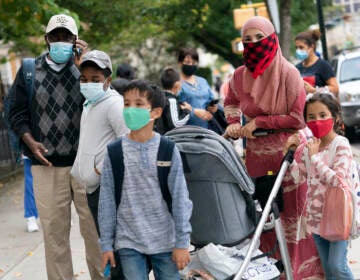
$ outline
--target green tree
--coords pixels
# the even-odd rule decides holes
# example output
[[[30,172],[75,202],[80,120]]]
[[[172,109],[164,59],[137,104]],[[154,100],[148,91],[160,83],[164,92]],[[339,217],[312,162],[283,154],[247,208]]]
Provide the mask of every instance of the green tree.
[[[37,53],[44,49],[45,45],[42,39],[44,32],[44,27],[51,15],[58,13],[64,13],[69,14],[75,18],[78,22],[77,14],[56,4],[54,0],[39,0],[35,1],[29,0],[0,0],[0,41],[3,43],[12,43],[12,50],[22,54]]]
[[[122,59],[131,51],[135,53],[146,47],[148,55],[158,55],[151,52],[146,45],[149,39],[157,42],[156,46],[164,49],[174,58],[175,52],[179,47],[185,45],[202,46],[208,51],[218,55],[236,67],[241,63],[241,55],[234,54],[231,49],[231,41],[240,35],[233,25],[233,9],[239,8],[241,4],[247,4],[247,0],[196,0],[109,0],[105,3],[97,0],[76,1],[68,0],[0,0],[0,38],[4,43],[13,41],[13,49],[18,52],[30,52],[38,55],[45,47],[43,40],[44,28],[51,15],[62,12],[73,16],[78,21],[80,28],[80,37],[88,42],[92,48],[99,48],[110,52],[115,61]],[[313,0],[294,1],[290,0],[279,0],[283,30],[280,37],[284,54],[288,56],[293,34],[301,30],[307,29],[309,25],[317,22],[316,13],[316,6]],[[169,59],[169,63],[173,63],[174,59]]]

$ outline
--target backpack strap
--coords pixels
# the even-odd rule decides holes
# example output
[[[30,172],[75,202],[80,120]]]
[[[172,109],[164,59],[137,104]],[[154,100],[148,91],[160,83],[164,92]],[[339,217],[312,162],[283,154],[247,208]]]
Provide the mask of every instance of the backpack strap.
[[[114,192],[116,205],[117,209],[119,205],[121,200],[121,196],[122,186],[124,175],[124,162],[122,146],[122,139],[120,138],[114,142],[109,145],[108,144],[107,150],[108,148],[108,154],[111,162],[114,181]]]
[[[168,209],[171,214],[172,212],[172,200],[170,192],[168,186],[167,181],[171,166],[171,162],[175,143],[166,137],[161,135],[160,142],[157,157],[157,165],[158,177],[161,191],[163,198],[167,204]],[[114,179],[114,192],[117,209],[121,201],[121,197],[122,187],[124,176],[124,160],[122,146],[122,141],[123,140],[119,139],[107,146],[110,161],[112,166],[113,177]]]
[[[172,198],[168,186],[168,175],[170,171],[172,161],[172,157],[175,143],[165,136],[161,136],[159,148],[157,158],[157,166],[159,182],[162,195],[167,205],[169,211],[172,215]]]
[[[29,102],[29,109],[30,107],[34,90],[35,70],[35,58],[23,58],[22,61],[22,70],[24,79]]]

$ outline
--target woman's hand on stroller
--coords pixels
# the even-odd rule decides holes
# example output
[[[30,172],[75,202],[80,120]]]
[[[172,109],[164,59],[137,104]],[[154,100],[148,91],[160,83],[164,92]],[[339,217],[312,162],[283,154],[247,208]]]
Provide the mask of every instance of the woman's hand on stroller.
[[[240,137],[245,138],[253,139],[257,138],[253,135],[253,132],[257,129],[256,122],[256,118],[254,118],[252,119],[246,123],[246,125],[241,128],[240,133]]]
[[[190,257],[189,250],[186,248],[174,248],[172,252],[172,258],[173,262],[177,265],[178,270],[181,270],[187,266],[190,261]]]
[[[228,125],[224,134],[224,137],[227,138],[232,138],[236,139],[240,137],[241,125],[240,123],[236,123]]]
[[[286,142],[283,150],[283,154],[286,154],[290,148],[296,149],[300,144],[301,141],[300,136],[298,133],[294,133],[296,134],[293,134],[288,138]]]

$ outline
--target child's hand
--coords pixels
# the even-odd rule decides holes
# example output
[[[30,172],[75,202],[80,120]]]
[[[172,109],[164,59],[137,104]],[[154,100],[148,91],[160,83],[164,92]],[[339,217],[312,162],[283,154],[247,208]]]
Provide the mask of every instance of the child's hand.
[[[102,253],[102,269],[106,269],[105,268],[108,262],[110,262],[111,267],[115,267],[116,265],[115,259],[113,251],[109,251]]]
[[[192,106],[188,103],[187,102],[183,102],[180,106],[182,110],[186,109],[190,111],[192,110]]]
[[[312,141],[309,141],[306,145],[308,149],[308,154],[311,159],[311,156],[318,153],[319,152],[319,148],[321,141],[320,139],[313,137],[312,136]]]
[[[178,270],[182,270],[185,266],[187,266],[190,261],[190,256],[189,252],[187,248],[174,248],[172,254],[172,258],[173,262],[177,265]]]
[[[296,133],[292,135],[287,139],[287,142],[286,142],[284,147],[283,154],[286,154],[291,146],[293,146],[298,147],[300,144],[300,135],[297,133]]]

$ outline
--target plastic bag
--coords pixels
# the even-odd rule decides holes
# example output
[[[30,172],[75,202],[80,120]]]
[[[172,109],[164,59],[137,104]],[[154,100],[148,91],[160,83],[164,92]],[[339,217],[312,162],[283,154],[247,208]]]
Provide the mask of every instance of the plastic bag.
[[[240,249],[233,247],[224,247],[220,245],[215,245],[211,243],[198,251],[197,257],[203,267],[213,276],[217,279],[220,280],[224,279],[237,273],[243,261],[248,250],[248,245]],[[264,256],[264,257],[251,261],[246,269],[242,279],[261,280],[272,279],[280,275],[279,271],[270,259]],[[261,250],[256,250],[253,255],[254,256],[262,254]]]
[[[320,236],[330,241],[334,241],[345,240],[349,239],[349,237],[352,225],[353,213],[353,202],[351,192],[347,188],[337,187],[328,187],[325,193],[325,196],[322,213],[322,217],[320,225]]]

